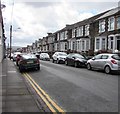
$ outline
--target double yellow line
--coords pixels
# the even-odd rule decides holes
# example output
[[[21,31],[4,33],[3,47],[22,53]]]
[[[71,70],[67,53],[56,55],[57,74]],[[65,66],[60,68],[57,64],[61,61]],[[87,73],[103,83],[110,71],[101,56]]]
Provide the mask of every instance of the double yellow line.
[[[57,112],[62,112],[60,113],[65,114],[64,110],[57,105],[50,97],[48,94],[46,94],[44,90],[34,81],[28,73],[23,73],[23,75],[29,82],[38,95],[40,96],[47,106],[51,111],[52,112],[57,114]]]

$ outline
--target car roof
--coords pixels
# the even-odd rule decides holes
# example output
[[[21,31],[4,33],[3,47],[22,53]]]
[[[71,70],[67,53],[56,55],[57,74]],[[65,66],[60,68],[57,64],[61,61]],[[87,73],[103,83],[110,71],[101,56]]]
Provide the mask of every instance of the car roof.
[[[101,55],[118,55],[114,53],[100,53],[102,54],[98,54]]]
[[[33,59],[36,58],[34,59],[38,58],[33,54],[23,54],[22,57],[26,59]]]
[[[43,54],[49,54],[47,53],[40,53]]]

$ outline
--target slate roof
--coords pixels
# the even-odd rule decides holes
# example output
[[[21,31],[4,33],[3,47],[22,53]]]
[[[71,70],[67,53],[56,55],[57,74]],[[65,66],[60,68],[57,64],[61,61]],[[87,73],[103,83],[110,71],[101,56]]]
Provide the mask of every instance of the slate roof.
[[[119,12],[120,11],[120,7],[118,7],[113,9],[112,9],[104,14],[104,15],[101,16],[97,19],[95,20],[103,19],[103,18],[111,16]]]

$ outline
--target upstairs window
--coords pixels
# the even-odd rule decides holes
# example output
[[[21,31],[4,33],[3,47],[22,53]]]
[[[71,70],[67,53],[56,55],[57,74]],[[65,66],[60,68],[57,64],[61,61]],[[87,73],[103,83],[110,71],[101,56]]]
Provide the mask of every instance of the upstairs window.
[[[88,36],[89,34],[89,25],[85,25],[85,36]]]
[[[114,17],[112,17],[108,19],[108,31],[114,30],[115,26],[115,21]]]
[[[105,32],[105,20],[101,20],[100,22],[99,20],[99,33],[104,32]]]
[[[79,27],[77,27],[76,31],[76,35],[77,37],[82,36],[83,36],[83,26]]]
[[[79,28],[79,36],[83,36],[83,26]]]
[[[117,18],[117,29],[120,29],[120,16],[118,17]]]
[[[72,38],[76,37],[76,29],[72,29]]]

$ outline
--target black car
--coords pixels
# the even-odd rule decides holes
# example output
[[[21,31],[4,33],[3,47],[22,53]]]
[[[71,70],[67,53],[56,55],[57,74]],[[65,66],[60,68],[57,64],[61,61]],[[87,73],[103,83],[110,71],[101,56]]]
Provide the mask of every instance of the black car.
[[[18,62],[18,66],[20,71],[21,72],[28,69],[35,69],[40,70],[40,62],[38,58],[34,55],[30,54],[25,54],[21,55],[21,56]]]
[[[67,65],[69,65],[77,67],[86,67],[87,60],[86,57],[83,56],[83,55],[76,53],[70,53],[72,54],[68,54],[66,58],[65,63]]]

